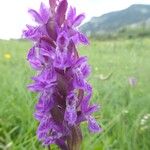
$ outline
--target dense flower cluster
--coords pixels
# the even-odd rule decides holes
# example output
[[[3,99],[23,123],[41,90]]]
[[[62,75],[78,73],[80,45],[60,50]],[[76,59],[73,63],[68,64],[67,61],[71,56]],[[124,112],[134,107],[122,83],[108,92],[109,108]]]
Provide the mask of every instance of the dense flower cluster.
[[[27,58],[31,65],[38,73],[38,75],[32,78],[34,83],[28,86],[31,91],[39,93],[39,100],[36,106],[35,118],[39,121],[39,126],[37,132],[38,139],[45,145],[56,144],[62,149],[69,149],[69,143],[67,143],[70,139],[74,140],[81,139],[82,134],[79,126],[81,122],[86,121],[88,122],[88,127],[91,132],[99,132],[101,129],[92,116],[93,112],[97,111],[98,107],[97,105],[90,105],[90,99],[92,95],[92,88],[86,80],[90,72],[90,68],[87,62],[87,57],[80,57],[75,46],[79,43],[87,45],[88,41],[86,37],[81,33],[77,30],[77,26],[79,26],[84,18],[85,18],[84,14],[76,15],[76,9],[71,7],[70,7],[68,11],[68,5],[67,0],[49,0],[50,8],[47,8],[42,2],[41,4],[39,12],[32,9],[29,10],[29,12],[34,18],[38,26],[33,26],[27,25],[27,29],[23,31],[24,37],[34,42],[34,46],[30,50],[28,54]]]

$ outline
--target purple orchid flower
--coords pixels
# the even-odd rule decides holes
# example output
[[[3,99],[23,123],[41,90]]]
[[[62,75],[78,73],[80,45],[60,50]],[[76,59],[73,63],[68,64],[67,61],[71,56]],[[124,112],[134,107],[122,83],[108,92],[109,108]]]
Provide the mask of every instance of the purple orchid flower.
[[[129,85],[133,87],[137,85],[137,79],[134,77],[129,77],[128,79]]]
[[[32,78],[34,82],[27,87],[32,91],[38,93],[39,99],[35,107],[36,111],[35,113],[35,117],[39,122],[39,126],[37,130],[37,137],[44,145],[49,147],[52,144],[56,144],[63,150],[79,150],[82,139],[82,133],[80,128],[80,124],[85,121],[88,123],[89,131],[94,133],[102,131],[100,127],[92,115],[92,114],[100,108],[96,105],[91,105],[90,100],[92,96],[92,88],[87,79],[91,71],[88,61],[87,57],[83,57],[79,56],[76,46],[79,43],[86,45],[89,43],[87,38],[80,32],[79,32],[77,27],[79,26],[85,17],[85,14],[76,15],[76,9],[72,7],[68,10],[68,5],[67,0],[49,0],[50,8],[46,7],[42,2],[38,12],[32,9],[29,10],[29,12],[33,17],[38,24],[37,26],[33,26],[27,25],[27,29],[23,31],[24,37],[34,42],[34,45],[29,51],[27,58],[33,69],[37,70],[38,75]]]

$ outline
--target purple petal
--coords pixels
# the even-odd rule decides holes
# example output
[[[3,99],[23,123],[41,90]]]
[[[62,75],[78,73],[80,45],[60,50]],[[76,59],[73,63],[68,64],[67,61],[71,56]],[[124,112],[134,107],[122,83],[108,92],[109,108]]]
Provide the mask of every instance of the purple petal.
[[[41,97],[35,107],[36,110],[38,111],[42,111],[44,106],[44,102],[42,98]]]
[[[56,141],[56,142],[61,149],[64,150],[68,150],[68,148],[65,142],[64,143],[64,139],[60,139]]]
[[[49,68],[44,70],[41,72],[42,73],[37,76],[33,78],[32,79],[36,82],[43,83],[44,85],[49,84],[47,85],[51,86],[55,85],[56,79],[57,81],[57,76],[54,70],[54,69]]]
[[[40,13],[43,23],[46,24],[47,23],[50,16],[50,12],[48,8],[46,7],[44,3],[41,3],[40,9]]]
[[[55,55],[54,51],[50,48],[48,49],[44,48],[40,48],[40,53],[39,51],[40,55],[41,55],[45,58],[45,62],[49,63],[53,60],[55,59]]]
[[[103,131],[102,130],[94,118],[90,116],[88,119],[88,125],[89,131],[95,133]]]
[[[64,119],[69,123],[67,124],[74,125],[77,118],[76,107],[76,105],[77,99],[74,93],[72,92],[70,92],[67,97],[66,100],[66,109],[64,117]]]
[[[81,105],[81,109],[84,114],[88,109],[89,103],[89,102],[91,98],[92,94],[91,93],[87,93],[89,94],[83,98]]]
[[[35,92],[39,92],[43,90],[43,87],[41,85],[37,84],[32,84],[28,86],[28,89],[31,91]]]
[[[57,5],[56,2],[58,0],[49,0],[49,2],[52,12],[54,12]]]
[[[37,70],[41,70],[43,67],[44,66],[40,63],[42,62],[36,59],[35,60],[31,60],[29,61],[33,69]]]
[[[40,48],[40,53],[41,55],[50,57],[51,56],[51,52],[49,50],[42,48]]]
[[[76,9],[72,7],[70,7],[67,15],[67,20],[69,24],[69,26],[72,26],[74,19],[76,15]]]
[[[80,25],[85,18],[85,15],[84,14],[80,14],[80,15],[76,17],[73,23],[73,26],[76,27]]]
[[[47,97],[42,95],[40,98],[40,99],[36,105],[35,109],[36,109],[37,112],[44,112],[45,113],[50,111],[54,106],[54,101],[53,96]]]
[[[35,112],[34,115],[35,119],[37,119],[39,121],[43,120],[42,119],[44,114],[40,112]]]
[[[56,46],[52,38],[51,38],[47,36],[42,36],[40,39],[39,43],[39,47],[41,47],[46,48],[44,47],[48,48],[52,48],[54,50],[55,47],[56,49]],[[46,30],[48,30],[47,24],[46,26]],[[49,34],[49,33],[48,32],[48,34]],[[51,35],[51,34],[50,33],[50,35]],[[54,34],[54,36],[55,36],[55,35]]]
[[[95,112],[99,110],[99,106],[95,104],[95,105],[89,107],[89,109],[88,107],[84,113],[89,116],[90,115]]]
[[[38,12],[32,9],[29,9],[28,12],[32,15],[36,22],[41,23],[42,25],[43,21],[43,20]]]
[[[70,40],[67,48],[68,48],[68,58],[70,58],[72,62],[72,64],[74,64],[79,56],[78,55],[77,49],[75,45],[72,40]]]
[[[49,130],[49,129],[51,126],[52,120],[50,119],[46,119],[48,120],[43,120],[45,121],[41,122],[38,128],[39,131],[42,132]]]
[[[47,22],[46,29],[47,31],[49,36],[54,40],[55,40],[57,39],[57,35],[56,24],[55,20],[51,19],[49,19],[48,24]]]
[[[30,49],[29,52],[27,56],[27,60],[29,60],[29,61],[35,58],[36,57],[35,48],[36,47],[34,47]]]
[[[91,70],[91,69],[87,62],[87,57],[80,57],[77,61],[75,65],[75,68],[80,68],[80,70],[84,78],[85,76],[85,78],[90,74]]]
[[[84,89],[85,83],[84,79],[83,81],[83,76],[81,75],[82,76],[78,75],[74,75],[73,82],[73,84],[75,88],[79,88]]]
[[[77,118],[77,116],[76,109],[74,107],[68,106],[66,109],[64,117],[64,119],[69,123],[67,124],[74,125]]]
[[[59,131],[54,129],[54,127],[51,127],[51,130],[48,131],[51,131],[48,137],[48,134],[44,141],[44,145],[48,145],[56,143],[58,139],[59,139],[63,136],[62,132]],[[48,132],[47,131],[47,133],[48,133]]]
[[[31,48],[28,54],[27,58],[31,65],[34,69],[39,70],[43,68],[41,67],[43,67],[41,62],[36,56],[36,48],[34,47],[32,48]]]
[[[68,58],[66,53],[64,52],[63,51],[65,50],[61,49],[63,50],[59,50],[63,52],[57,52],[57,54],[54,61],[54,65],[56,68],[60,68],[61,69],[69,67],[70,65],[68,62]]]
[[[62,0],[59,5],[57,9],[57,14],[56,12],[57,17],[55,18],[57,18],[57,22],[60,27],[63,23],[65,19],[66,12],[67,10],[68,4],[66,0]]]
[[[71,20],[74,19],[74,18],[76,14],[76,8],[70,7],[67,15],[67,20]]]
[[[45,132],[39,132],[37,135],[37,136],[39,140],[43,140],[47,137],[47,133]]]
[[[84,35],[82,33],[78,33],[78,36],[79,40],[82,44],[87,45],[89,44],[88,38]]]
[[[88,77],[91,71],[91,69],[87,64],[87,63],[83,65],[81,69],[82,73],[85,78]]]
[[[75,68],[79,68],[78,67],[80,68],[80,66],[83,66],[81,65],[87,63],[87,57],[81,57],[76,61]]]
[[[31,40],[35,41],[39,39],[41,37],[42,33],[39,29],[38,27],[34,27],[29,25],[26,25],[27,29],[23,31],[23,37],[24,37]]]
[[[66,32],[64,31],[61,33],[60,34],[57,39],[57,43],[59,47],[64,48],[67,46],[68,46],[69,42],[69,40]]]

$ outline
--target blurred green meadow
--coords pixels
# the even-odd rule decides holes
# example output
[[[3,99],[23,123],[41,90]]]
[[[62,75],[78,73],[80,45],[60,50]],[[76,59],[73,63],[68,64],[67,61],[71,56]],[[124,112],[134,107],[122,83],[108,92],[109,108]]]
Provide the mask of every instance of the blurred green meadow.
[[[89,81],[93,86],[94,91],[92,101],[100,104],[101,110],[94,115],[103,128],[103,132],[100,134],[89,134],[86,123],[82,123],[83,135],[84,139],[82,145],[82,150],[150,150],[150,39],[147,38],[143,39],[132,39],[128,40],[126,39],[106,41],[100,41],[92,40],[89,47],[85,47],[81,46],[78,48],[81,54],[89,56],[89,62],[92,67],[92,73]],[[4,41],[0,40],[0,45],[0,150],[45,150],[38,141],[35,134],[38,123],[33,117],[34,105],[37,100],[37,95],[28,91],[26,87],[31,82],[31,78],[35,73],[30,67],[26,60],[26,55],[31,44],[25,41],[14,41],[16,40]],[[129,84],[129,78],[134,77],[137,81],[135,85]],[[57,150],[57,147],[53,146],[51,150]]]

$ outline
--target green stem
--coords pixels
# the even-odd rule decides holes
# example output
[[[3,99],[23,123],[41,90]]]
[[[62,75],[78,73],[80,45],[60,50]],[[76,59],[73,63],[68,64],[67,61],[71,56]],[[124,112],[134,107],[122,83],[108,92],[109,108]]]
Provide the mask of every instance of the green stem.
[[[50,144],[48,147],[48,150],[51,150]]]

